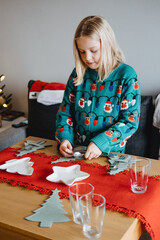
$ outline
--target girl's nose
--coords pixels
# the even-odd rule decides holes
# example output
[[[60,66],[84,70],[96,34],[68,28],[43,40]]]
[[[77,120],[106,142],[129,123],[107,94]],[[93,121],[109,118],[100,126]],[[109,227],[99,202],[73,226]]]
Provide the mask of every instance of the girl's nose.
[[[91,58],[91,53],[87,52],[86,53],[86,59],[88,62]]]

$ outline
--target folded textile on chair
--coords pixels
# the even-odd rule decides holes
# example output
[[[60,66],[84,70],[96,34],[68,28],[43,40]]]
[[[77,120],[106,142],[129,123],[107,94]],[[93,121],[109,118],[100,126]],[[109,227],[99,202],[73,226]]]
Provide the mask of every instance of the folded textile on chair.
[[[54,82],[49,83],[40,81],[41,80],[38,80],[34,82],[34,83],[31,87],[31,88],[29,92],[29,99],[37,99],[37,103],[38,102],[45,105],[49,105],[61,103],[63,98],[64,92],[66,85],[66,84]]]

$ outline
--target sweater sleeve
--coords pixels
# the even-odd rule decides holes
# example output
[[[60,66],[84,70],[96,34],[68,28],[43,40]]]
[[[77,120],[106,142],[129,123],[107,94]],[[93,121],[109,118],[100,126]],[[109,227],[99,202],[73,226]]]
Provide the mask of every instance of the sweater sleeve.
[[[121,99],[120,97],[119,109],[120,107],[118,121],[113,124],[110,128],[102,132],[96,136],[91,139],[91,141],[95,143],[101,150],[103,152],[107,154],[111,151],[119,152],[124,151],[124,147],[128,139],[135,133],[137,129],[139,124],[140,112],[140,103],[141,99],[140,92],[140,88],[138,80],[134,77],[125,81],[123,85]]]
[[[73,116],[74,112],[74,104],[75,100],[74,87],[73,79],[75,78],[76,74],[75,69],[74,69],[69,78],[67,83],[62,102],[58,110],[56,117],[56,127],[55,138],[59,144],[64,140],[68,140],[74,147],[74,124],[74,120]]]

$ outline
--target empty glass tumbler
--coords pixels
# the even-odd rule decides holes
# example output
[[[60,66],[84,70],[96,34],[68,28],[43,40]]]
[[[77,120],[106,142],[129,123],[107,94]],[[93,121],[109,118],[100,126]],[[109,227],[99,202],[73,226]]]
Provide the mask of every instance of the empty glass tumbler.
[[[98,238],[100,237],[102,233],[103,221],[105,213],[106,205],[106,200],[102,195],[98,194],[92,193],[93,194],[85,195],[79,198],[79,203],[80,211],[83,227],[83,234],[88,238]]]
[[[151,164],[151,160],[149,159],[137,159],[136,161],[132,162],[129,163],[129,171],[130,175],[131,189],[133,193],[145,193],[147,189],[148,180]]]
[[[69,188],[69,194],[71,206],[72,207],[73,219],[76,224],[82,224],[79,208],[79,203],[78,201],[81,196],[85,194],[90,194],[94,191],[94,187],[89,183],[76,183],[72,185]]]

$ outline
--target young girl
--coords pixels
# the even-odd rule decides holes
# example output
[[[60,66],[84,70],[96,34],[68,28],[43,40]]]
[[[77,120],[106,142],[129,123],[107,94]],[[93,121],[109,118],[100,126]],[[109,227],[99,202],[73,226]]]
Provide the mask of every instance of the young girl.
[[[124,57],[122,52],[117,45],[113,31],[107,21],[101,17],[95,16],[89,16],[82,20],[76,30],[73,43],[73,48],[75,60],[75,68],[69,78],[65,91],[63,100],[57,114],[56,129],[56,139],[59,145],[59,149],[61,154],[66,157],[72,157],[74,145],[88,146],[84,156],[87,159],[97,158],[103,153],[107,154],[111,151],[118,152],[124,152],[127,140],[137,131],[140,114],[140,89],[135,70],[124,62]]]

